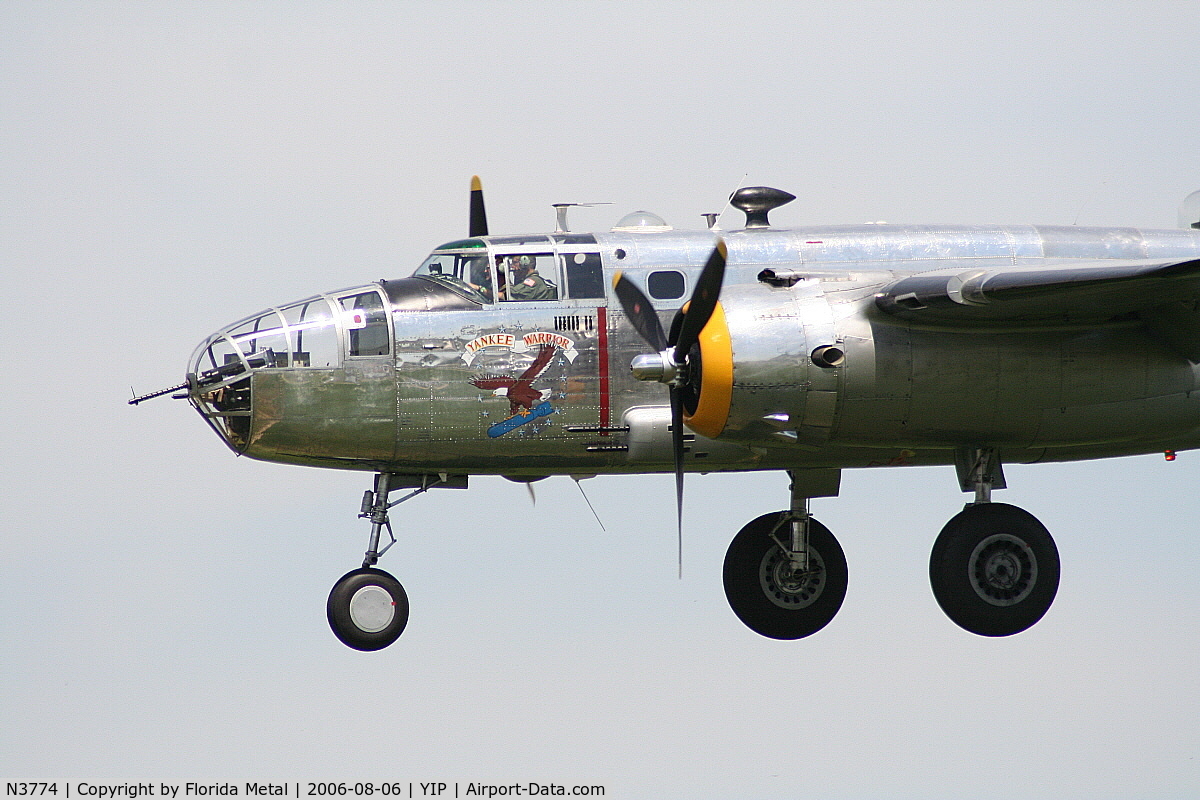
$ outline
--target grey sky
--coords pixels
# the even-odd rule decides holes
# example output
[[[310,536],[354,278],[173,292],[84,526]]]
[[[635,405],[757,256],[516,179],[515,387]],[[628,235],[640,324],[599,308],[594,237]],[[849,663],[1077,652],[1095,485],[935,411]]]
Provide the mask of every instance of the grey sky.
[[[523,487],[497,479],[412,501],[393,514],[402,541],[382,562],[409,589],[413,621],[397,645],[375,655],[347,651],[326,628],[323,602],[333,581],[360,562],[368,527],[354,516],[370,477],[236,460],[186,405],[168,400],[127,408],[130,384],[142,393],[181,381],[188,353],[207,334],[243,315],[319,291],[411,272],[431,247],[465,233],[469,176],[483,176],[493,232],[550,229],[553,202],[613,202],[573,212],[573,227],[607,229],[624,213],[646,207],[678,227],[699,227],[743,178],[798,194],[775,223],[994,222],[1172,227],[1177,203],[1200,186],[1195,52],[1200,15],[1193,3],[773,3],[3,3],[0,15],[0,265],[10,301],[2,326],[5,489],[0,505],[0,781],[363,781],[606,784],[609,798],[1174,797],[1200,794],[1197,649],[1200,553],[1195,531],[1200,454],[1009,468],[1004,500],[1035,512],[1056,536],[1064,564],[1058,600],[1039,626],[1005,641],[966,635],[943,616],[927,587],[928,547],[964,499],[949,468],[847,473],[841,497],[813,504],[847,551],[851,587],[839,618],[809,641],[770,642],[745,630],[724,604],[719,570],[728,541],[747,520],[786,504],[786,478],[773,474],[689,478],[683,581],[676,580],[671,478],[600,478],[584,484],[608,531],[601,531],[569,479],[540,482],[532,508]]]

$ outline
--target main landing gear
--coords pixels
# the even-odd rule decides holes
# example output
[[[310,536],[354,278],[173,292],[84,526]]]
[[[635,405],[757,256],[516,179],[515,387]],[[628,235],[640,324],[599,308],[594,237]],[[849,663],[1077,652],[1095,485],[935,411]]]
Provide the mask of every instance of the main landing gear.
[[[334,585],[327,602],[327,617],[332,630],[339,640],[351,648],[363,651],[379,650],[393,643],[405,629],[409,614],[409,602],[403,586],[392,575],[374,567],[378,560],[395,542],[388,513],[391,508],[435,486],[466,488],[466,476],[413,476],[381,473],[375,476],[374,490],[365,492],[359,516],[371,520],[372,526],[368,548],[361,568],[347,573]],[[389,493],[402,488],[416,488],[412,493],[389,503]],[[383,548],[379,548],[381,534],[386,529],[390,540]]]
[[[831,621],[841,606],[847,587],[847,566],[841,547],[826,527],[811,517],[796,518],[789,511],[762,515],[744,527],[731,543],[724,562],[723,577],[727,599],[738,618],[754,631],[769,638],[787,640],[803,638],[817,632]]]
[[[828,529],[809,515],[808,504],[809,497],[837,493],[837,475],[834,471],[832,489],[814,493],[811,484],[803,485],[796,472],[792,474],[792,504],[788,511],[766,514],[752,521],[739,532],[728,549],[723,568],[724,589],[730,606],[741,621],[757,633],[770,638],[787,640],[803,638],[817,632],[831,621],[841,607],[847,588],[847,567],[842,548]]]
[[[1059,582],[1060,564],[1057,548],[1047,529],[1031,514],[1015,506],[991,502],[992,488],[1006,488],[1001,467],[995,448],[963,448],[955,455],[962,490],[975,493],[975,500],[946,524],[934,543],[929,566],[931,588],[939,605],[952,621],[971,633],[990,637],[1011,636],[1030,627],[1042,618],[1054,600]],[[747,524],[732,541],[724,562],[724,587],[730,606],[741,621],[757,633],[773,639],[799,639],[818,632],[834,618],[847,590],[847,567],[841,547],[827,528],[808,515],[809,497],[837,495],[836,479],[815,490],[811,479],[800,480],[804,470],[793,473],[791,510],[764,515]]]
[[[965,630],[984,636],[999,637],[1019,633],[1039,621],[1052,604],[1059,584],[1060,564],[1057,548],[1049,532],[1033,515],[1017,507],[991,501],[991,489],[1005,487],[1001,466],[994,448],[972,448],[959,451],[956,460],[963,491],[975,491],[976,499],[945,525],[934,544],[930,561],[930,581],[935,598],[948,617]]]
[[[1018,507],[1000,503],[971,504],[948,522],[936,540],[930,559],[930,582],[937,602],[950,619],[965,630],[984,636],[999,637],[1019,633],[1039,621],[1049,608],[1056,594],[1059,580],[1059,559],[1055,544],[1047,529],[1032,515]]]

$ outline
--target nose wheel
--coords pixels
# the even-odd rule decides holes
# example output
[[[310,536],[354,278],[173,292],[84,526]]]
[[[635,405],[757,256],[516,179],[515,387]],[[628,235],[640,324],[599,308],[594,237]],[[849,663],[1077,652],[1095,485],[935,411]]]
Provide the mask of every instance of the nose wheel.
[[[327,601],[327,617],[332,630],[339,640],[351,648],[362,651],[375,651],[386,647],[394,642],[405,629],[409,614],[409,601],[401,584],[387,572],[374,568],[361,568],[345,574],[334,586]]]
[[[334,585],[327,602],[327,619],[336,637],[349,647],[362,651],[373,651],[385,648],[394,642],[404,631],[409,617],[409,601],[404,588],[393,576],[375,566],[381,556],[396,542],[389,519],[390,509],[432,488],[467,488],[467,476],[435,475],[404,475],[384,472],[375,476],[374,490],[365,492],[358,517],[371,521],[370,539],[361,568],[347,573]],[[396,501],[389,501],[390,492],[407,487],[414,490]],[[386,531],[389,541],[380,548],[381,534]]]

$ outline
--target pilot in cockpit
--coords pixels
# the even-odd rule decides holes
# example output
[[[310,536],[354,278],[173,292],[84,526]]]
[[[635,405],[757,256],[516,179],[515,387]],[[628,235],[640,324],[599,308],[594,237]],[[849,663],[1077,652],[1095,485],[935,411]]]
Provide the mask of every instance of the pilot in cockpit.
[[[507,299],[514,300],[537,300],[558,299],[557,287],[547,281],[538,273],[534,257],[529,255],[510,258],[511,284]]]
[[[472,258],[468,271],[469,278],[467,282],[469,286],[483,296],[488,303],[492,302],[493,296],[491,272],[486,257]]]

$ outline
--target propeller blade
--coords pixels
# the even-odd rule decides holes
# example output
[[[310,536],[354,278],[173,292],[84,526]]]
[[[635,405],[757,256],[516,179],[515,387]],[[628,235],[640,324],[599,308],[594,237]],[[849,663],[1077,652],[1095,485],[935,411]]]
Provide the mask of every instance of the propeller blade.
[[[668,347],[672,346],[672,343],[677,342],[682,325],[687,313],[687,303],[676,312],[673,318],[667,335]]]
[[[673,386],[670,389],[672,449],[676,488],[677,517],[678,577],[682,578],[682,525],[683,503],[684,473],[684,431],[682,398],[679,389]]]
[[[703,269],[688,304],[678,311],[672,322],[669,336],[665,335],[660,321],[652,305],[641,290],[621,272],[615,274],[613,284],[614,292],[631,323],[642,337],[656,352],[656,356],[638,356],[632,365],[635,376],[642,380],[657,380],[668,384],[670,401],[672,458],[676,484],[677,538],[679,577],[682,578],[682,531],[685,443],[684,434],[684,401],[682,393],[689,378],[686,368],[691,349],[698,343],[700,334],[716,309],[723,281],[728,249],[723,240],[719,239]],[[664,362],[665,351],[673,347],[674,368]]]
[[[481,183],[479,176],[473,176],[471,182],[470,205],[469,237],[488,236],[488,227]]]
[[[657,352],[661,352],[669,346],[660,321],[651,303],[641,290],[620,271],[614,276],[613,285],[614,291],[627,317],[644,340]]]
[[[674,358],[677,363],[683,363],[693,346],[697,343],[701,332],[709,320],[718,303],[727,257],[727,248],[723,240],[719,239],[698,280],[679,330],[678,337],[673,343],[675,347]]]

